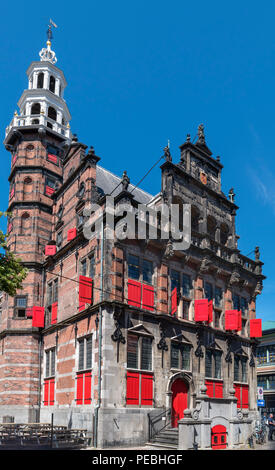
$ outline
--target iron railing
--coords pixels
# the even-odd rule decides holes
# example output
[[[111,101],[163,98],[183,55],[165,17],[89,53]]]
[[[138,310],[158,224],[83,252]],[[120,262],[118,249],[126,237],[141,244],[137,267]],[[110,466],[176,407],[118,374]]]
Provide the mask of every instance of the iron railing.
[[[168,427],[173,427],[173,424],[179,419],[179,415],[171,411],[171,409],[168,409],[163,411],[157,415],[150,416],[150,412],[148,415],[148,427],[149,441],[153,439],[155,436]]]

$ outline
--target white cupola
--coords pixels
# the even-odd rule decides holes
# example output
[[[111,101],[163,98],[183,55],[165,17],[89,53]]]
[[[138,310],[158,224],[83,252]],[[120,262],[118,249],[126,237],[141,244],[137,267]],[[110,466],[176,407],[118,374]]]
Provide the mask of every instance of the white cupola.
[[[18,102],[19,112],[15,111],[11,124],[6,128],[6,137],[11,129],[29,126],[45,126],[69,139],[71,138],[70,124],[71,116],[64,98],[64,90],[67,85],[63,72],[55,66],[57,59],[54,51],[51,50],[51,31],[48,29],[48,34],[47,47],[42,49],[39,54],[41,60],[32,62],[27,70],[28,82],[28,89],[24,91]]]

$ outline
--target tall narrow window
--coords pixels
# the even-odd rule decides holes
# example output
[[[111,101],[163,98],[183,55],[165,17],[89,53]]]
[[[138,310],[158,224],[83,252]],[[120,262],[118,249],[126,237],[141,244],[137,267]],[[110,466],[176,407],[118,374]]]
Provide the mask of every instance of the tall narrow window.
[[[141,369],[144,370],[151,370],[152,368],[152,343],[151,338],[142,338],[141,341]]]
[[[25,296],[19,296],[15,297],[15,317],[20,318],[26,318],[27,299],[27,297]]]
[[[44,72],[43,74],[42,72],[38,74],[37,83],[37,88],[43,88],[44,84]]]
[[[56,121],[57,117],[57,113],[55,109],[53,107],[49,107],[48,110],[48,117],[53,120]]]
[[[127,341],[127,367],[130,368],[137,369],[138,367],[138,337],[135,335],[130,335],[129,333]]]
[[[204,286],[205,296],[209,301],[213,299],[213,288],[212,284],[211,284],[207,282],[206,281]]]
[[[140,270],[139,261],[139,257],[133,255],[129,255],[128,262],[128,277],[132,279],[139,280],[139,268]]]
[[[143,260],[142,267],[142,272],[143,282],[145,282],[149,284],[153,284],[152,283],[153,267],[152,262],[147,260]]]
[[[50,91],[54,93],[55,91],[55,83],[56,81],[54,77],[52,76],[50,76],[49,89]]]

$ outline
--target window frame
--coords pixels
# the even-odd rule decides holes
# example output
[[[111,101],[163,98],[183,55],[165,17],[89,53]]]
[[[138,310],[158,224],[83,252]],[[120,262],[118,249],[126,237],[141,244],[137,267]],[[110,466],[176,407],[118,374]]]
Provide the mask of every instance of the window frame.
[[[26,311],[28,307],[28,295],[16,295],[14,298],[14,318],[19,319],[27,319],[26,312]],[[19,299],[25,299],[25,306],[21,306],[17,305],[17,300],[21,300]],[[24,310],[25,312],[25,314],[21,316],[17,315],[20,310]]]
[[[149,335],[137,333],[138,332],[128,332],[127,336],[126,359],[126,365],[127,365],[126,369],[132,371],[136,371],[153,372],[153,337]],[[132,367],[129,363],[129,348],[128,350],[129,342],[129,337],[135,338],[136,340],[137,347],[136,360],[137,367]],[[149,361],[150,368],[146,369],[141,367],[143,365],[142,361],[143,353],[143,340],[146,339],[151,342],[150,343],[151,346],[150,351],[151,353]]]
[[[154,263],[151,259],[132,253],[128,253],[127,258],[127,275],[128,279],[136,281],[150,286],[154,286]],[[146,263],[150,263],[151,265],[151,282],[150,282],[146,279],[144,275],[146,271],[145,268]],[[138,271],[138,276],[136,277],[130,275],[130,267],[133,267],[136,272]],[[129,261],[134,258],[138,259],[138,264],[135,264]]]
[[[170,351],[170,369],[175,370],[187,371],[191,371],[191,351],[192,345],[188,343],[176,341],[177,340],[171,340]],[[180,367],[175,367],[172,363],[172,358],[173,348],[177,348],[178,354],[177,353],[178,365]],[[183,351],[186,350],[184,351],[189,353],[189,357],[188,361],[189,363],[189,367],[184,369],[183,364],[183,360],[184,362],[183,355]],[[188,347],[188,351],[187,350]]]
[[[85,336],[78,338],[78,342],[77,361],[77,373],[80,373],[88,371],[92,371],[93,367],[93,334],[89,334]],[[83,366],[84,367],[80,368],[80,345],[83,344]],[[91,345],[90,356],[88,357],[87,345],[88,341],[91,341]],[[90,362],[87,361],[89,360]]]

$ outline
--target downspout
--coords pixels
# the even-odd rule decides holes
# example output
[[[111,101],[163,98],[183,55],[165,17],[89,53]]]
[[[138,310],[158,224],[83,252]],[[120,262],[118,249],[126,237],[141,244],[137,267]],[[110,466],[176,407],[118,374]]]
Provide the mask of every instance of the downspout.
[[[101,247],[100,256],[101,256],[100,263],[100,300],[99,317],[99,321],[98,354],[98,400],[95,409],[94,443],[94,447],[98,447],[98,415],[99,409],[101,405],[101,384],[102,376],[101,372],[102,350],[102,306],[101,304],[103,300],[103,270],[104,248],[104,227],[103,216],[102,214],[101,233]]]

